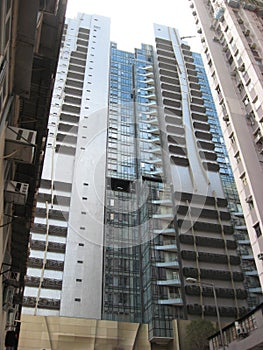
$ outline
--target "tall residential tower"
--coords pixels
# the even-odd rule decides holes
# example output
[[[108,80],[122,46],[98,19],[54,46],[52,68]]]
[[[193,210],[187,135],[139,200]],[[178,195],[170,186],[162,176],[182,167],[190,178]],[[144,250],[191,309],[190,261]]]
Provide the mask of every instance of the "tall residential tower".
[[[66,21],[50,117],[45,163],[37,201],[36,216],[31,233],[31,249],[24,301],[24,312],[34,315],[49,315],[143,323],[148,323],[148,339],[153,343],[169,344],[173,337],[172,320],[205,317],[215,321],[216,315],[212,283],[215,287],[222,320],[232,320],[246,311],[247,305],[242,273],[231,218],[221,181],[202,91],[192,53],[189,46],[182,42],[174,29],[155,24],[156,49],[146,44],[132,53],[119,50],[109,39],[109,19],[99,16],[79,15],[77,19]],[[198,285],[187,284],[188,277],[197,279]]]
[[[263,90],[263,48],[262,44],[263,40],[262,30],[263,26],[263,3],[259,0],[229,0],[225,1],[221,0],[192,0],[190,4],[200,33],[208,68],[208,74],[213,92],[225,141],[228,151],[247,226],[253,252],[261,284],[263,287],[263,238],[262,234],[263,226],[262,222],[263,214],[262,164],[263,158],[262,152]]]

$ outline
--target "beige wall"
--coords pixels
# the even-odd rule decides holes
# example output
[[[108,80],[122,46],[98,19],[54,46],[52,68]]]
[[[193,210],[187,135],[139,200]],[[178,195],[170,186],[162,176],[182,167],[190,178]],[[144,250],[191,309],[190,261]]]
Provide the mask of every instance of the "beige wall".
[[[50,317],[23,315],[21,322],[21,327],[18,350],[38,350],[42,349],[63,350],[91,350],[95,349],[112,350],[150,350],[151,348],[148,339],[147,325],[141,325],[137,323],[124,323],[112,321],[94,320],[76,318],[58,317]]]
[[[22,314],[18,350],[109,350],[191,350],[186,342],[186,327],[192,321],[188,320],[173,320],[174,335],[173,339],[167,344],[165,339],[160,338],[154,343],[150,343],[148,339],[148,324],[130,323],[112,321],[50,316],[34,316]]]

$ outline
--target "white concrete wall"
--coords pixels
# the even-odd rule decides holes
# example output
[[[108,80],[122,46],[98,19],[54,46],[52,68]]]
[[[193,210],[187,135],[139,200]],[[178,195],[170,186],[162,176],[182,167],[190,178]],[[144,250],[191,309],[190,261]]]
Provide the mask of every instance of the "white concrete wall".
[[[175,191],[194,193],[206,196],[214,196],[213,191],[216,192],[217,197],[224,197],[224,195],[219,173],[212,172],[204,170],[198,151],[198,150],[192,124],[190,106],[190,90],[188,84],[187,74],[180,46],[181,42],[179,34],[175,29],[164,26],[155,23],[154,27],[155,37],[172,41],[174,53],[179,66],[178,73],[180,81],[182,97],[183,121],[185,132],[187,155],[190,165],[189,167],[178,166],[171,164],[171,169],[172,181]]]
[[[105,181],[106,155],[108,85],[110,52],[109,19],[98,16],[84,16],[80,26],[90,28],[90,37],[82,99],[77,145],[73,168],[72,189],[66,251],[61,304],[61,316],[99,318],[101,317],[103,237],[104,231],[104,203]],[[80,302],[73,301],[76,298],[81,298]],[[83,282],[76,282],[77,278]]]

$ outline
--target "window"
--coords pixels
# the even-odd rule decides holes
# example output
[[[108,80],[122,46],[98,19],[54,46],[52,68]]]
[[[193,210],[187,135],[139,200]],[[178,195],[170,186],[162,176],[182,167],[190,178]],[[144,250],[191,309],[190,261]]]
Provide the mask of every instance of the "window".
[[[241,161],[241,160],[240,156],[239,151],[235,156],[237,163],[240,163]]]
[[[77,263],[82,264],[83,264],[83,261],[82,260],[78,260]]]
[[[82,279],[78,279],[77,277],[76,282],[82,282]]]
[[[258,238],[263,235],[262,234],[260,227],[260,225],[258,222],[255,226],[254,224],[254,229],[256,233],[257,238]]]
[[[81,300],[82,299],[78,298],[73,299],[77,302],[81,302]]]
[[[84,243],[79,243],[78,245],[82,247],[84,247]]]
[[[240,179],[241,179],[242,182],[245,187],[247,184],[247,179],[245,174],[243,174]]]

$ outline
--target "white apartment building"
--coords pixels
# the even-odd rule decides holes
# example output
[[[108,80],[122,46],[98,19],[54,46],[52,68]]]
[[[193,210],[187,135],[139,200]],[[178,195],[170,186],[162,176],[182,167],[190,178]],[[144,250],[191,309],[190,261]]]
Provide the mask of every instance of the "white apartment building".
[[[214,1],[208,0],[193,0],[189,2],[201,39],[203,46],[207,69],[214,96],[225,141],[228,151],[248,230],[252,248],[261,284],[263,287],[263,188],[262,184],[263,172],[263,124],[263,5],[262,1],[218,0]]]
[[[101,310],[102,264],[105,177],[108,89],[109,51],[109,19],[98,16],[79,15],[76,20],[68,20],[63,38],[48,127],[49,131],[41,183],[39,191],[35,222],[31,234],[31,251],[28,267],[28,284],[24,296],[29,304],[31,299],[35,297],[36,307],[48,299],[48,315],[75,316],[84,317],[88,314],[92,318],[99,318]],[[83,303],[67,304],[72,299],[81,298]],[[24,307],[24,312],[35,313],[34,309]],[[45,309],[39,309],[38,314],[46,314]],[[49,231],[47,238],[43,233],[48,227]],[[49,284],[46,289],[41,288],[43,283]],[[38,250],[41,243],[46,247],[42,250]],[[63,283],[62,291],[55,288]],[[91,185],[94,181],[96,177],[96,186]],[[47,252],[46,238],[49,248]],[[63,265],[66,272],[63,275]]]

